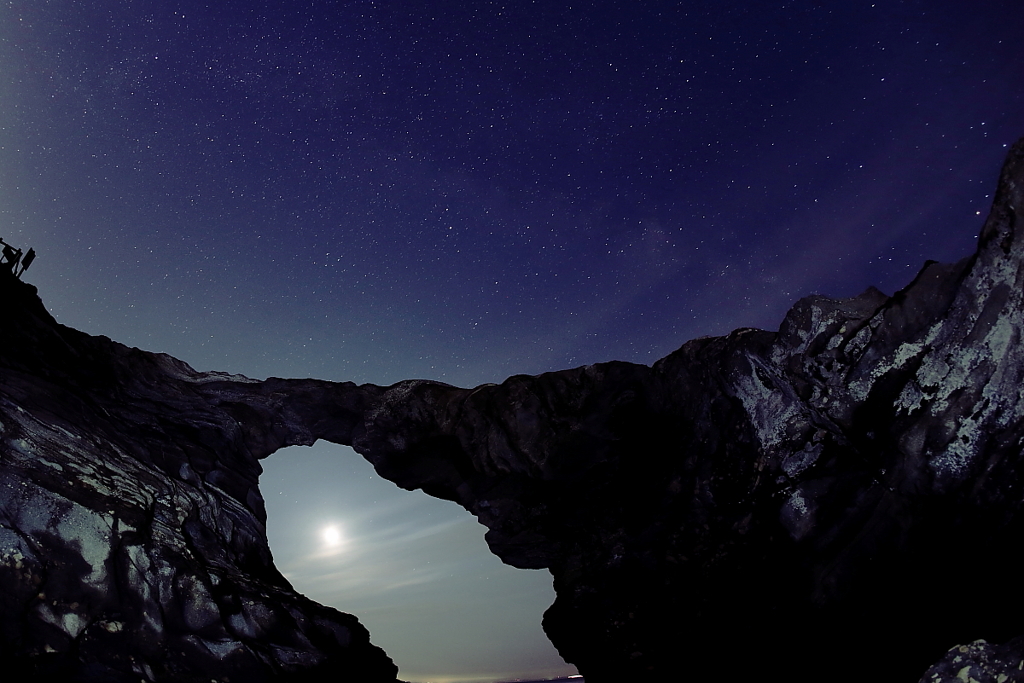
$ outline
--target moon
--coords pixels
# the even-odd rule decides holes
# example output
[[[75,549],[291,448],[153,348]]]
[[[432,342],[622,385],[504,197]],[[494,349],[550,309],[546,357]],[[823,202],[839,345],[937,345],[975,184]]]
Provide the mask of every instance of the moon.
[[[323,528],[321,532],[321,537],[326,547],[333,549],[338,549],[344,543],[344,538],[340,527],[336,525],[330,525]]]

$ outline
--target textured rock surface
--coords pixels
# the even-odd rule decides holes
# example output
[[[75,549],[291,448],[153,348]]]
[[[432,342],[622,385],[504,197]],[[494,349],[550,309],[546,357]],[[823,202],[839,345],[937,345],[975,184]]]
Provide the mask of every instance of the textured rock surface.
[[[993,679],[1015,680],[1024,592],[1016,562],[1022,535],[1024,415],[1024,309],[1024,143],[1013,147],[975,254],[954,265],[928,264],[910,285],[890,298],[873,289],[846,301],[811,296],[794,306],[777,333],[746,329],[724,337],[693,340],[652,367],[612,362],[468,389],[415,380],[385,388],[304,380],[254,380],[193,371],[181,363],[56,326],[24,285],[3,283],[17,309],[2,333],[0,571],[4,647],[22,656],[54,649],[57,661],[96,661],[125,670],[180,666],[289,670],[319,662],[394,675],[354,620],[295,596],[271,565],[263,533],[257,460],[284,446],[323,439],[353,445],[390,481],[461,503],[487,526],[490,550],[515,567],[550,567],[558,596],[543,622],[558,650],[592,682],[638,680],[646,673],[688,673],[691,680],[749,680],[769,674],[791,681],[915,680],[939,659],[923,680],[938,680],[954,664],[947,648],[982,638],[1001,644],[983,662]]]
[[[0,332],[0,650],[6,671],[33,670],[59,681],[227,681],[308,680],[395,681],[397,669],[355,618],[298,596],[273,566],[266,540],[264,503],[256,486],[261,468],[256,458],[279,444],[272,421],[257,426],[261,438],[247,439],[247,426],[208,405],[200,389],[212,376],[198,374],[169,356],[149,354],[57,325],[43,308],[32,288],[8,275],[0,278],[6,317]]]
[[[1018,638],[1002,646],[993,645],[981,640],[951,648],[944,658],[929,669],[921,679],[922,683],[1018,683],[1024,680],[1024,639]]]

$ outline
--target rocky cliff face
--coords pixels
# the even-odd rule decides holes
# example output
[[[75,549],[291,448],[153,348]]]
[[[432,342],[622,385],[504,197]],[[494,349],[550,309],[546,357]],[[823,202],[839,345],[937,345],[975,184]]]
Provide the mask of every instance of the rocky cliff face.
[[[170,357],[149,354],[61,327],[48,316],[30,288],[9,278],[0,285],[15,309],[0,335],[0,641],[9,655],[74,671],[132,672],[149,680],[264,679],[312,669],[350,673],[350,680],[394,680],[395,670],[354,619],[297,596],[272,566],[264,535],[258,460],[283,446],[325,439],[354,446],[387,480],[462,504],[487,526],[490,550],[515,567],[550,567],[558,596],[543,623],[556,648],[592,682],[639,680],[649,672],[688,674],[691,680],[745,680],[768,673],[794,681],[915,680],[937,660],[924,680],[954,680],[968,660],[993,680],[1024,680],[1018,666],[1024,589],[1015,566],[1023,530],[1024,314],[1024,141],[1012,148],[975,254],[954,265],[928,264],[908,287],[889,298],[874,289],[852,299],[804,298],[775,333],[745,328],[725,337],[693,340],[651,367],[613,362],[465,389],[415,380],[388,387],[277,379],[262,381],[194,371]],[[981,638],[1007,644],[946,649]]]
[[[170,356],[147,353],[58,325],[45,311],[33,288],[0,271],[6,319],[0,330],[0,653],[6,673],[34,672],[54,681],[228,681],[311,680],[396,681],[397,668],[354,618],[299,596],[273,566],[266,539],[264,505],[257,486],[261,468],[257,460],[279,446],[284,428],[276,420],[229,414],[211,405],[202,385],[215,379],[253,388],[265,386],[240,378],[199,374]]]

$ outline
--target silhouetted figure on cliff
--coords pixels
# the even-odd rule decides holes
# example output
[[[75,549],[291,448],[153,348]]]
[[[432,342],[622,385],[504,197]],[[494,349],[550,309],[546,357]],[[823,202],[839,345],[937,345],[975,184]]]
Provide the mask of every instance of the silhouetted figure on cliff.
[[[0,253],[0,270],[7,270],[13,275],[19,278],[31,264],[34,261],[36,254],[31,247],[22,260],[22,250],[11,245],[0,239],[0,245],[3,245],[2,253]]]
[[[28,252],[25,255],[21,262],[21,266],[20,270],[17,275],[20,279],[21,276],[28,268],[35,259],[36,253],[33,248],[29,248]]]
[[[0,258],[0,264],[2,266],[13,274],[16,274],[16,269],[21,257],[21,251],[14,248],[11,245],[4,243],[2,254]]]

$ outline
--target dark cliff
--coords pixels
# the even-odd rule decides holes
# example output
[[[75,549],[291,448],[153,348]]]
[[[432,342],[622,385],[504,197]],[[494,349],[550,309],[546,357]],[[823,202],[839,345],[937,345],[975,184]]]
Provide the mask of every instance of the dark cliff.
[[[264,534],[258,460],[281,447],[324,439],[351,445],[392,482],[460,503],[488,527],[489,548],[510,565],[551,568],[558,597],[543,622],[556,647],[590,682],[638,680],[646,672],[689,674],[689,680],[741,680],[772,673],[794,681],[917,680],[933,663],[927,681],[954,680],[970,664],[979,680],[1021,680],[1024,590],[1015,556],[1023,537],[1024,315],[1024,141],[1011,150],[975,254],[954,265],[927,264],[912,283],[890,298],[872,289],[850,300],[810,297],[797,303],[776,333],[750,329],[690,342],[651,367],[613,362],[465,389],[423,380],[386,387],[199,373],[169,357],[140,351],[56,325],[28,286],[6,277],[0,283],[10,310],[0,340],[0,647],[23,662],[112,677],[119,671],[152,680],[197,680],[222,675],[258,680],[308,670],[348,675],[337,680],[394,680],[395,669],[353,618],[298,597],[272,566]],[[972,644],[945,654],[948,648],[983,638],[1006,645]]]
[[[272,451],[278,426],[271,421],[251,426],[210,405],[201,384],[226,376],[201,374],[169,356],[147,353],[56,324],[29,286],[0,271],[6,320],[0,331],[0,652],[8,671],[28,670],[67,681],[197,681],[338,680],[341,673],[360,681],[396,681],[397,668],[355,618],[299,596],[273,566],[266,538],[264,503],[257,486],[261,468],[257,459]]]

